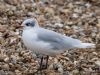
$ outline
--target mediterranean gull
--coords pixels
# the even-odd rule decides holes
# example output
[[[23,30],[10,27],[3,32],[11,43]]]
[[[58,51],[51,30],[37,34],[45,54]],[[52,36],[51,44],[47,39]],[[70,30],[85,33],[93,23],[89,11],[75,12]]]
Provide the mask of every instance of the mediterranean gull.
[[[62,35],[59,33],[46,29],[43,28],[39,26],[39,25],[36,19],[34,18],[29,18],[31,19],[27,19],[22,23],[22,27],[23,25],[24,27],[22,35],[22,39],[24,43],[25,46],[32,51],[37,54],[47,55],[47,62],[48,60],[48,56],[54,56],[58,54],[63,53],[66,49],[81,48],[94,48],[95,46],[95,44],[89,43],[81,43],[83,42],[77,39],[72,38],[64,35]],[[41,63],[42,65],[43,58],[41,59]]]

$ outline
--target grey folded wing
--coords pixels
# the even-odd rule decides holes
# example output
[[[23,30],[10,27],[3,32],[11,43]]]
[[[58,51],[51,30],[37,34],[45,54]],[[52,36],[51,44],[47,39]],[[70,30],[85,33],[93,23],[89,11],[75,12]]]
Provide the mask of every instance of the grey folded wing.
[[[74,45],[79,44],[80,44],[81,41],[76,39],[74,39],[70,37],[65,36],[53,31],[47,30],[48,29],[39,28],[37,31],[38,36],[38,40],[40,40],[47,43],[51,43],[50,44],[52,48],[52,49],[56,50],[60,50],[65,49],[74,48]]]

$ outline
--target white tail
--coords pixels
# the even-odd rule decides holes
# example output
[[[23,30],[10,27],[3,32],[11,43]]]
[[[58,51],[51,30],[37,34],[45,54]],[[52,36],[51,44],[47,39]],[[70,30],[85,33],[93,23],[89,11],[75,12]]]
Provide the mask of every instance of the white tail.
[[[80,48],[95,48],[95,44],[89,43],[80,43],[80,45],[76,45],[75,47]]]

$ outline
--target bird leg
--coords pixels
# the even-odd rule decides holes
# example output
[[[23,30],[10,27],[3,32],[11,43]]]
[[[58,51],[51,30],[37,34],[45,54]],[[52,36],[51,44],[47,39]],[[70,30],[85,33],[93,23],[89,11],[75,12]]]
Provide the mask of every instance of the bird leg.
[[[43,63],[44,57],[42,56],[41,58],[39,70],[46,69],[47,69],[48,65],[48,61],[49,57],[47,54],[46,59],[45,66],[43,68]]]
[[[43,56],[41,57],[40,68],[38,69],[42,70],[42,68]]]
[[[47,54],[46,61],[46,65],[45,69],[47,69],[48,65],[48,61],[49,57]]]

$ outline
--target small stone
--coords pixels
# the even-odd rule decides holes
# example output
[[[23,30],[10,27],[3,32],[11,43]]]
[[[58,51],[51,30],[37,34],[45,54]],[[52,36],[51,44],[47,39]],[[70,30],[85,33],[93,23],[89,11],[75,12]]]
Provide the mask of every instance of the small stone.
[[[3,66],[2,64],[2,69],[9,70],[9,65],[8,64],[4,64]]]
[[[91,34],[93,38],[94,37],[96,36],[96,33],[93,33]]]
[[[66,29],[70,29],[70,27],[69,26],[65,26]]]
[[[54,10],[51,8],[46,7],[45,10],[46,14],[47,13],[49,14],[47,15],[54,16]]]
[[[3,25],[0,25],[0,32],[3,33],[6,31],[7,26]]]
[[[71,16],[74,18],[78,18],[79,16],[79,15],[75,13]]]
[[[58,68],[58,72],[63,73],[63,68],[59,67],[61,68]]]
[[[98,55],[98,53],[97,52],[93,52],[94,55]]]
[[[79,71],[77,69],[72,71],[73,75],[79,75]]]
[[[64,4],[65,0],[58,0],[60,1],[56,0],[53,0],[53,2],[57,4],[62,5]]]
[[[9,62],[9,57],[7,57],[3,60],[6,62]]]
[[[86,3],[85,5],[87,8],[91,7],[91,4],[90,3]]]
[[[100,27],[100,23],[96,25],[99,29]]]
[[[59,23],[55,23],[55,26],[62,27],[63,27],[63,24]]]
[[[14,75],[15,73],[11,71],[8,71],[8,75]]]
[[[0,75],[8,75],[2,70],[0,70]]]
[[[94,63],[99,66],[100,66],[100,61],[98,60]]]
[[[71,12],[67,9],[59,9],[61,13],[68,14],[66,13],[70,13]]]
[[[18,75],[22,75],[22,74],[19,70],[15,70],[15,73]]]
[[[98,60],[97,56],[96,58],[92,58],[91,61],[97,61]]]
[[[78,13],[82,13],[82,10],[77,8],[76,9],[75,7],[74,12]]]

